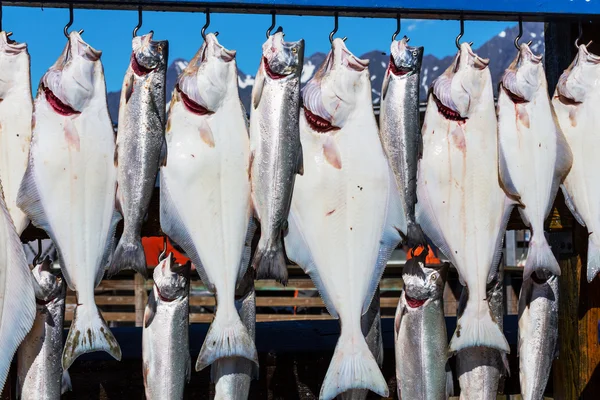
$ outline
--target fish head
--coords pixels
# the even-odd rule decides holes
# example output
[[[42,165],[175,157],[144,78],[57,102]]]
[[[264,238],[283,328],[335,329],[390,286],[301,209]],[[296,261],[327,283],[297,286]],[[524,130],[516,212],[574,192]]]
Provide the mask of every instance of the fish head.
[[[215,112],[222,103],[228,92],[228,83],[233,83],[232,88],[237,92],[237,69],[235,61],[236,51],[225,49],[218,41],[215,35],[211,33],[206,35],[205,41],[200,49],[193,58],[178,79],[176,87],[186,108],[191,112],[200,115],[206,115]]]
[[[264,71],[265,79],[278,80],[288,78],[299,78],[302,71],[305,45],[303,39],[295,42],[284,42],[284,32],[279,28],[277,32],[269,37],[262,47],[262,59],[261,64]]]
[[[35,295],[38,302],[42,302],[47,303],[59,297],[64,289],[63,280],[51,271],[51,266],[52,264],[48,256],[44,261],[34,267],[32,271]]]
[[[455,120],[466,120],[480,105],[480,99],[487,86],[491,86],[491,75],[488,67],[489,63],[489,59],[484,59],[475,54],[468,43],[462,43],[459,50],[452,63],[444,73],[434,81],[432,92],[439,111],[446,119]]]
[[[144,76],[156,70],[164,70],[166,67],[168,56],[168,41],[157,41],[153,40],[153,33],[151,30],[148,34],[134,37],[132,41],[132,53],[130,61],[130,66],[135,75],[140,76]]]
[[[153,273],[154,285],[158,292],[161,300],[169,302],[186,297],[189,293],[189,276],[191,264],[180,265],[176,264],[172,253],[157,265]]]
[[[402,77],[411,75],[420,71],[421,67],[424,49],[423,47],[416,47],[408,46],[409,38],[405,36],[400,40],[391,42],[391,51],[390,62],[388,66],[388,70],[391,74]]]
[[[560,99],[565,103],[579,103],[583,102],[588,93],[592,93],[597,91],[597,87],[600,82],[600,56],[594,54],[589,52],[586,45],[579,45],[578,53],[571,65],[565,70],[559,79],[557,87],[557,93]]]
[[[424,257],[416,256],[407,261],[404,267],[402,276],[404,284],[404,290],[407,301],[411,306],[418,306],[422,305],[428,301],[432,301],[441,298],[443,294],[447,273],[448,265],[444,264],[441,268],[430,268],[425,266]]]
[[[358,100],[366,97],[361,95],[366,89],[368,93],[368,101],[371,102],[369,73],[368,69],[369,61],[358,58],[348,50],[343,39],[335,38],[332,44],[332,48],[312,79],[307,83],[302,92],[305,118],[313,130],[320,133],[339,130],[344,127],[353,112],[360,104]]]
[[[522,103],[531,101],[538,90],[542,85],[545,86],[545,75],[542,62],[542,56],[533,54],[528,44],[524,43],[520,45],[520,49],[516,57],[504,73],[501,85],[505,92],[514,103]]]
[[[29,56],[26,43],[19,43],[10,39],[7,35],[5,31],[0,31],[0,99],[4,99],[9,92],[13,89],[18,82],[17,81],[22,78],[22,72],[19,68],[23,68],[23,64],[18,63],[17,59],[24,58],[24,63],[29,64]],[[29,80],[29,75],[27,75],[27,79]]]
[[[93,48],[83,40],[78,32],[72,31],[69,35],[68,42],[59,58],[43,77],[40,87],[47,101],[57,113],[67,116],[80,114],[86,107],[94,96],[96,90],[106,91],[104,86],[96,85],[101,77],[96,72],[97,66],[101,68],[100,60],[101,52]]]

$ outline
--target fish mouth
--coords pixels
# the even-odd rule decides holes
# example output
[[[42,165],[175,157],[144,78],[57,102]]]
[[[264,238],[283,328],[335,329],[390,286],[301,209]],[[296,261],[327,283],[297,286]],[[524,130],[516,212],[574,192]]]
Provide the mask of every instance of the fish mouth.
[[[131,67],[134,73],[139,76],[143,76],[148,74],[156,69],[157,67],[152,68],[148,68],[140,64],[135,56],[135,52],[132,52],[131,59]]]
[[[263,56],[263,63],[266,74],[272,79],[275,80],[282,79],[288,76],[289,75],[281,74],[277,73],[273,71],[269,65],[267,58]]]
[[[197,115],[209,115],[214,114],[214,112],[199,104],[193,100],[183,91],[181,89],[177,83],[176,88],[177,91],[180,95],[183,103],[186,109],[191,112]]]
[[[457,112],[448,107],[442,103],[434,93],[431,94],[437,106],[438,110],[442,116],[448,120],[462,122],[466,121],[468,118],[462,116]]]
[[[80,114],[81,112],[76,110],[72,107],[64,102],[60,99],[53,93],[51,89],[42,84],[43,91],[48,102],[51,106],[54,111],[59,114],[63,116],[70,116]]]
[[[408,67],[404,66],[396,66],[395,62],[394,61],[393,56],[390,56],[389,69],[389,71],[393,74],[397,76],[404,76],[412,72],[412,69]]]
[[[313,130],[320,133],[324,133],[341,129],[335,126],[329,121],[311,112],[307,107],[303,107],[305,116],[307,121]]]
[[[428,299],[416,299],[409,296],[405,293],[405,300],[409,307],[414,308],[418,308],[424,305],[425,303]]]

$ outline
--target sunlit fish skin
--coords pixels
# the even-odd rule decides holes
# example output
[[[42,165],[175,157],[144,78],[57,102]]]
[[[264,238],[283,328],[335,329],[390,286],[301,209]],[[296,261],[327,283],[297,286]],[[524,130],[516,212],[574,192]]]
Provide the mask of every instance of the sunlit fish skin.
[[[405,264],[403,272],[404,289],[401,294],[395,317],[394,335],[395,341],[396,371],[398,397],[402,399],[427,400],[442,400],[448,398],[448,390],[447,386],[448,376],[446,368],[447,358],[447,338],[443,302],[443,293],[449,266],[445,265],[440,269],[427,268],[419,257],[414,257]]]
[[[488,66],[488,61],[475,55],[468,43],[462,43],[453,63],[434,83],[429,96],[422,133],[424,146],[422,158],[419,162],[417,219],[426,234],[458,270],[461,282],[469,288],[469,296],[463,316],[457,321],[457,328],[449,346],[451,353],[472,346],[486,346],[509,352],[509,346],[496,321],[491,316],[486,298],[486,285],[498,264],[503,235],[513,203],[507,198],[498,181],[498,160],[497,127],[491,76]]]
[[[406,223],[395,181],[381,145],[371,103],[371,88],[367,61],[359,59],[348,50],[341,39],[335,39],[326,60],[303,90],[304,109],[300,117],[300,133],[304,157],[304,175],[297,176],[292,201],[288,232],[285,241],[287,255],[309,274],[332,316],[340,319],[341,333],[320,393],[320,399],[328,400],[349,389],[368,389],[382,396],[388,396],[388,386],[361,330],[361,317],[368,309],[388,259],[400,239],[400,232],[406,232]]]
[[[115,140],[106,100],[106,86],[99,52],[83,41],[79,33],[73,31],[61,56],[42,78],[34,104],[34,126],[28,168],[19,192],[17,204],[29,217],[35,225],[45,230],[57,248],[62,272],[67,284],[77,294],[77,304],[62,359],[63,368],[67,369],[80,354],[96,351],[106,351],[118,360],[121,356],[119,345],[97,309],[94,299],[94,288],[101,282],[112,246],[116,224],[120,218],[115,210],[116,170],[113,160],[115,149]]]
[[[0,37],[0,128],[2,133],[0,137],[0,177],[8,209],[18,234],[20,235],[29,223],[29,219],[16,204],[19,187],[26,170],[31,139],[32,113],[33,105],[31,95],[30,66],[30,57],[25,43],[18,43],[8,38],[6,32],[2,31]]]
[[[524,400],[542,400],[544,395],[554,359],[558,357],[558,322],[559,292],[559,279],[556,275],[535,273],[523,283],[519,299],[519,344],[518,348],[521,394]]]
[[[422,147],[422,141],[420,129],[419,94],[419,89],[421,85],[420,74],[424,47],[414,47],[408,46],[409,38],[405,37],[399,41],[393,41],[391,45],[391,55],[383,83],[380,122],[380,135],[382,143],[400,191],[403,208],[406,212],[406,216],[408,229],[406,241],[409,247],[426,244],[423,233],[415,218],[415,208],[417,201],[417,169]]]
[[[63,370],[61,362],[61,357],[63,346],[63,325],[65,306],[66,286],[63,280],[51,273],[51,260],[47,259],[37,265],[32,272],[34,281],[35,296],[37,301],[34,325],[21,344],[18,351],[17,388],[18,398],[24,400],[59,400],[63,390]]]
[[[500,85],[498,99],[498,125],[500,177],[504,190],[522,204],[519,210],[526,224],[531,228],[532,236],[529,244],[524,273],[525,280],[536,270],[547,269],[560,276],[560,268],[544,235],[544,221],[551,211],[558,189],[571,167],[573,160],[572,153],[558,124],[548,94],[547,84],[541,55],[534,55],[528,45],[523,42],[515,59],[505,72]]]
[[[154,283],[144,314],[144,325],[142,337],[142,349],[143,371],[146,400],[174,400],[183,399],[185,386],[191,375],[191,364],[188,335],[189,325],[189,286],[190,264],[182,265],[176,265],[171,254],[155,268],[153,275]]]
[[[287,221],[296,174],[302,174],[302,152],[299,133],[300,93],[300,80],[302,71],[304,52],[304,41],[288,42],[283,41],[283,32],[279,30],[263,44],[262,57],[253,88],[252,96],[250,124],[252,197],[256,216],[261,226],[261,237],[252,264],[259,279],[274,279],[286,285],[288,274],[283,248],[283,236],[287,228]]]
[[[585,45],[580,45],[576,57],[567,70],[561,75],[552,100],[557,119],[573,154],[573,165],[563,184],[563,191],[566,203],[576,219],[580,224],[587,227],[589,234],[587,262],[587,281],[591,282],[600,270],[600,182],[596,177],[595,171],[600,171],[600,132],[598,128],[600,124],[600,113],[598,113],[598,104],[600,104],[600,56],[590,53]]]
[[[115,161],[118,169],[118,182],[117,205],[124,219],[124,230],[113,256],[108,273],[112,275],[124,269],[133,269],[145,277],[147,273],[145,257],[140,235],[143,222],[147,212],[155,185],[159,164],[166,157],[165,132],[165,98],[166,72],[168,64],[168,41],[154,41],[152,32],[146,35],[134,37],[132,43],[133,50],[123,84],[121,93]]]
[[[247,270],[250,250],[246,243],[248,237],[251,242],[253,231],[249,172],[250,150],[246,118],[238,93],[235,51],[226,49],[220,45],[214,34],[208,34],[203,45],[178,79],[171,102],[166,136],[168,151],[167,164],[161,167],[161,190],[160,217],[162,230],[183,248],[194,264],[203,282],[216,297],[218,306],[196,363],[196,370],[201,370],[220,358],[237,356],[244,357],[257,364],[258,360],[254,342],[242,322],[235,305],[235,289]]]
[[[496,400],[501,381],[508,375],[508,362],[506,354],[491,348],[478,346],[465,349],[457,353],[457,373],[461,391],[460,400]],[[500,270],[488,285],[487,296],[491,312],[501,328],[503,327],[504,306],[503,285],[503,275]],[[460,297],[458,313],[462,315],[468,299],[468,289],[464,287]]]

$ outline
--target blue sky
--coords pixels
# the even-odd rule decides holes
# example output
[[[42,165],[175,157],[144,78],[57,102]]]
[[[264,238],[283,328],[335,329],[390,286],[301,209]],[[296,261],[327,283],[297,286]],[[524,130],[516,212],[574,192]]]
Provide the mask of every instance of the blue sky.
[[[85,10],[75,9],[73,29],[84,29],[83,38],[91,45],[102,52],[108,91],[120,89],[131,51],[131,37],[133,29],[137,23],[137,11]],[[68,21],[68,9],[13,7],[4,6],[2,28],[14,32],[13,40],[28,43],[32,61],[31,71],[34,90],[43,74],[59,55],[65,44],[63,28]],[[237,50],[238,67],[245,73],[254,74],[258,66],[261,46],[265,39],[265,32],[271,21],[271,15],[229,14],[211,14],[210,32],[218,31],[221,44],[228,48]],[[205,13],[186,13],[144,12],[140,35],[153,29],[156,39],[168,39],[170,44],[170,61],[179,58],[190,59],[202,43],[200,31],[205,22]],[[395,19],[340,18],[338,36],[348,36],[347,45],[357,56],[372,50],[389,51],[391,36],[397,27]],[[459,21],[402,20],[401,35],[409,35],[412,44],[425,46],[425,53],[441,57],[455,53],[454,39],[459,30]],[[306,57],[318,51],[325,52],[329,50],[328,34],[333,28],[333,17],[277,16],[277,24],[282,26],[288,40],[306,39]],[[464,40],[473,41],[476,48],[508,26],[516,25],[510,22],[490,22],[466,21]]]

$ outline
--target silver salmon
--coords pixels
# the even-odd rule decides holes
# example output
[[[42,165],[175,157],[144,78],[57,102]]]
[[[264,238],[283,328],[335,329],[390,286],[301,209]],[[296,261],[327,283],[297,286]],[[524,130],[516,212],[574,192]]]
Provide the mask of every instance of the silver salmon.
[[[443,296],[448,270],[447,263],[439,269],[425,267],[424,256],[416,256],[407,261],[402,274],[404,285],[396,312],[394,329],[396,364],[397,389],[399,398],[409,400],[442,400],[448,398],[447,377],[447,335],[444,315]]]
[[[417,245],[426,245],[426,241],[423,233],[415,218],[415,208],[417,201],[417,169],[422,147],[419,106],[420,73],[424,47],[408,47],[409,38],[405,37],[399,41],[393,41],[391,45],[391,55],[383,83],[380,122],[380,137],[389,162],[395,176],[397,185],[400,189],[402,204],[406,214],[407,226],[407,234],[406,243],[411,248]]]
[[[519,372],[522,400],[542,400],[545,391],[553,362],[558,355],[558,318],[559,296],[559,278],[551,273],[539,273],[531,274],[531,278],[523,282],[519,299],[519,343],[518,347],[519,363]]]
[[[302,174],[303,169],[302,165],[303,159],[299,133],[300,85],[304,53],[304,41],[292,42],[284,42],[283,33],[279,30],[274,35],[270,36],[264,44],[261,60],[252,93],[250,128],[252,198],[256,217],[260,221],[261,235],[252,263],[259,279],[272,278],[286,285],[288,276],[283,247],[283,236],[287,228],[287,221],[296,174]]]
[[[146,260],[140,237],[142,225],[147,212],[155,185],[159,164],[166,157],[165,130],[165,91],[168,56],[168,41],[154,41],[152,32],[146,35],[133,38],[132,45],[133,50],[123,84],[121,93],[115,161],[118,169],[118,181],[117,206],[124,218],[124,230],[113,256],[108,272],[109,277],[124,269],[132,269],[145,276],[147,275]]]
[[[68,285],[77,294],[77,306],[63,353],[62,366],[66,370],[79,355],[95,351],[106,351],[119,361],[121,355],[119,345],[99,312],[94,299],[94,289],[101,281],[112,249],[115,227],[121,216],[115,210],[116,170],[113,160],[115,149],[114,133],[107,106],[105,81],[102,64],[100,60],[101,52],[94,49],[82,39],[79,33],[73,31],[61,56],[42,78],[34,104],[34,124],[28,169],[20,188],[17,203],[35,225],[45,230],[57,248],[62,273]]]
[[[37,303],[36,310],[36,316],[33,327],[21,344],[18,351],[17,375],[17,398],[24,400],[59,400],[63,391],[63,382],[68,381],[68,372],[63,370],[61,362],[61,355],[63,347],[63,324],[65,308],[66,287],[63,280],[51,272],[51,260],[47,258],[35,267],[32,272]]]

